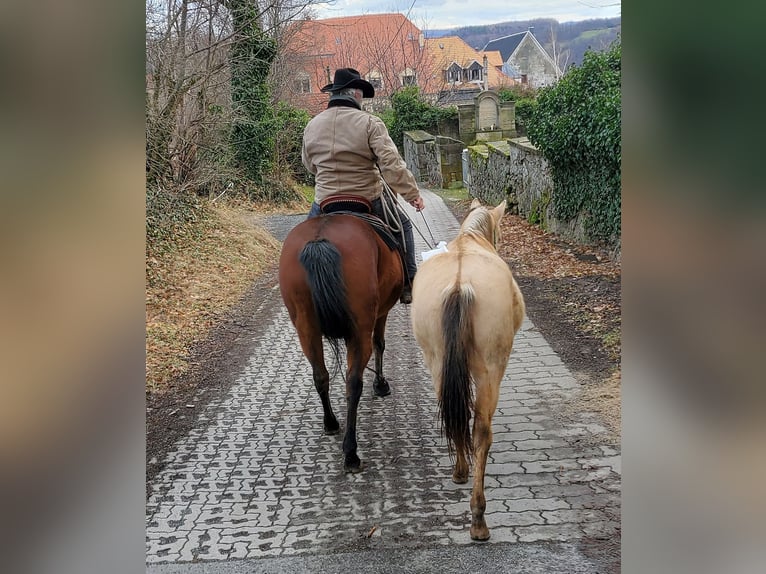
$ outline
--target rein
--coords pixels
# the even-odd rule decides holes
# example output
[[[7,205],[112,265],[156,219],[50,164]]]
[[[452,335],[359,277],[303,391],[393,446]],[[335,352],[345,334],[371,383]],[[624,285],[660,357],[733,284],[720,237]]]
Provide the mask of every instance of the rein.
[[[406,243],[404,240],[404,234],[401,222],[400,213],[409,219],[408,216],[395,207],[397,201],[396,196],[393,191],[385,181],[381,178],[383,184],[384,192],[381,197],[384,216],[384,220],[391,229],[392,233],[401,235],[403,248],[406,254]],[[431,237],[432,242],[430,244],[417,225],[410,219],[413,226],[423,240],[430,249],[433,249],[436,243],[426,219],[422,211],[419,211],[421,216]]]

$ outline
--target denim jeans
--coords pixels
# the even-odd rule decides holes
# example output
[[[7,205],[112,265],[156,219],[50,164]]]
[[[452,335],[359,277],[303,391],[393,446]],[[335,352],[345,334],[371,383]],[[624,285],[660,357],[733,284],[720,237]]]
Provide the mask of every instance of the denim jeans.
[[[403,211],[397,205],[401,221],[404,234],[406,250],[405,259],[405,265],[408,275],[407,282],[411,283],[416,273],[417,269],[412,223]],[[378,198],[371,201],[373,214],[383,219],[384,215],[381,198]],[[307,218],[315,217],[321,214],[319,205],[315,202],[313,202]]]

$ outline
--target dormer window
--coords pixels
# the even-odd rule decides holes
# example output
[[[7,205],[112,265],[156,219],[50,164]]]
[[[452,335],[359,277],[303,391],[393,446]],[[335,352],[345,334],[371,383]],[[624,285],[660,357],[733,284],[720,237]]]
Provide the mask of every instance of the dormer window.
[[[458,64],[453,62],[446,71],[446,79],[448,83],[455,83],[463,81],[463,70]]]
[[[483,67],[479,63],[474,61],[467,70],[467,75],[468,81],[483,81]]]

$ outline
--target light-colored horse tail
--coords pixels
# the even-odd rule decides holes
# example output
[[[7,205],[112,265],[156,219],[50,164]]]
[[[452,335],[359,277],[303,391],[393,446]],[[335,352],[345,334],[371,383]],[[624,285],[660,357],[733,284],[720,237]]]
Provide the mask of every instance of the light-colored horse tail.
[[[473,448],[470,427],[470,420],[473,407],[473,378],[470,371],[469,359],[474,352],[473,321],[473,306],[475,299],[475,293],[471,285],[456,283],[447,293],[442,306],[442,326],[444,334],[445,346],[442,373],[441,395],[438,400],[443,432],[447,439],[449,451],[452,455],[455,449],[466,454],[470,461]]]

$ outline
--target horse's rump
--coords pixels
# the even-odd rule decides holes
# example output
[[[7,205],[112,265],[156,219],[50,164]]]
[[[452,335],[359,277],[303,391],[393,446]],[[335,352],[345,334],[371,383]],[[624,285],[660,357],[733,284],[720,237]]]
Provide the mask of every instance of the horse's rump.
[[[391,292],[399,288],[403,279],[397,254],[390,251],[368,223],[352,215],[335,214],[308,219],[294,228],[285,240],[280,261],[280,285],[284,299],[294,321],[299,310],[312,306],[323,335],[330,338],[347,339],[353,336],[362,320],[374,322],[377,316],[376,307],[381,307],[392,298]]]

